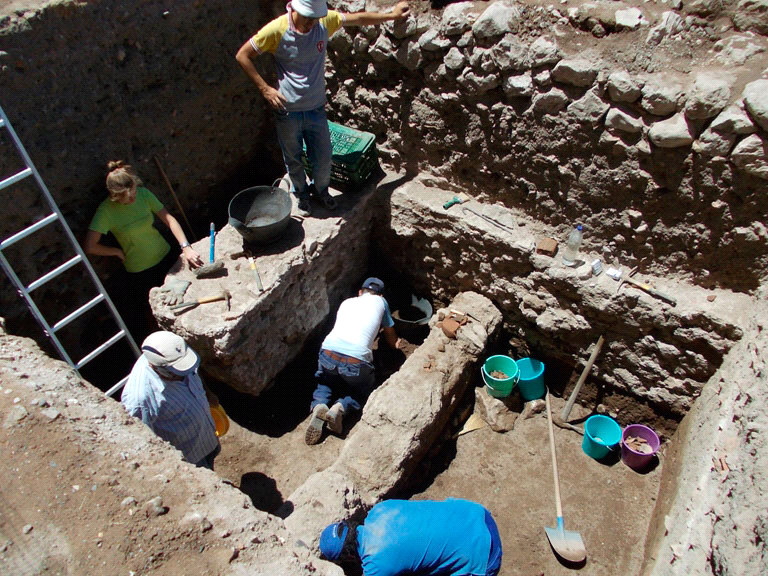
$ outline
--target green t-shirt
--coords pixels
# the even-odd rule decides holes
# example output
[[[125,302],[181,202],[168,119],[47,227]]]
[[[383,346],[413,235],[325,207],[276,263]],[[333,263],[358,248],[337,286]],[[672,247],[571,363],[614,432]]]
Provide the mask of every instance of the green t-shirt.
[[[135,201],[127,205],[106,199],[99,206],[89,226],[90,229],[103,234],[110,232],[115,236],[125,255],[124,266],[128,272],[140,272],[158,264],[169,252],[170,246],[153,225],[155,214],[164,208],[161,202],[146,188],[138,187]]]

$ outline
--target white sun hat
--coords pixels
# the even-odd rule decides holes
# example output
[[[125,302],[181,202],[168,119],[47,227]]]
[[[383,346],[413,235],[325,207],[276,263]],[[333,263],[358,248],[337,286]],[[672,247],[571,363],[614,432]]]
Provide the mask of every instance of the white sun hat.
[[[142,344],[141,348],[143,354],[151,365],[164,368],[178,375],[185,375],[198,367],[200,359],[196,352],[190,348],[180,336],[168,331],[158,331],[148,336]]]
[[[291,0],[291,3],[293,10],[305,17],[310,18],[322,18],[326,16],[328,11],[326,0]]]

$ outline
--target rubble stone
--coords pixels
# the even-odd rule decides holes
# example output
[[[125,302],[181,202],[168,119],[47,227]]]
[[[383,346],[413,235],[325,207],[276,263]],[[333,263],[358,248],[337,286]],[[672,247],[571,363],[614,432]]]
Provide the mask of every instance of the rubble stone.
[[[607,80],[607,86],[610,99],[615,102],[624,102],[631,103],[637,101],[642,95],[642,84],[632,79],[627,71],[618,71],[610,74]]]
[[[687,146],[693,143],[694,137],[683,114],[679,113],[668,119],[654,123],[650,128],[649,133],[649,137],[652,143],[657,146],[663,148],[674,148]]]
[[[612,130],[629,133],[637,133],[642,131],[644,127],[643,120],[616,108],[611,108],[607,113],[605,123],[606,127]]]
[[[670,82],[656,82],[647,82],[642,89],[642,96],[641,105],[644,110],[652,114],[659,116],[663,116],[674,113],[677,109],[678,102],[682,96],[682,88],[677,84]]]
[[[597,75],[600,66],[593,61],[579,58],[580,59],[568,59],[560,60],[555,66],[552,71],[552,79],[558,82],[580,87],[587,87],[592,85]]]
[[[752,134],[739,142],[733,150],[730,157],[733,163],[742,170],[750,174],[762,179],[768,180],[768,142],[762,137],[756,134]]]
[[[535,68],[543,66],[552,65],[556,64],[561,58],[560,52],[556,44],[552,41],[542,36],[537,39],[529,48],[528,56],[531,67]]]
[[[485,39],[501,36],[511,31],[516,32],[519,26],[520,11],[513,1],[507,0],[502,0],[498,2],[491,3],[475,22],[472,26],[472,32],[476,37]]]
[[[759,79],[747,84],[743,92],[743,98],[745,107],[752,119],[764,130],[768,130],[768,80]]]
[[[707,119],[715,116],[724,109],[730,99],[731,89],[734,79],[732,75],[721,72],[717,73],[706,71],[697,75],[692,88],[688,94],[684,111],[686,116],[693,119]]]

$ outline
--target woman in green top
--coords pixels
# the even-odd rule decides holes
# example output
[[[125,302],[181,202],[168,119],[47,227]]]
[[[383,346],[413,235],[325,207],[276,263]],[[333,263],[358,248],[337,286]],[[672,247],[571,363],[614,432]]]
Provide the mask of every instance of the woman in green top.
[[[127,275],[122,287],[125,293],[118,295],[115,302],[134,337],[140,341],[154,329],[148,301],[148,292],[153,287],[162,285],[168,271],[178,257],[178,251],[173,250],[154,226],[154,215],[168,227],[180,246],[183,258],[192,269],[203,265],[201,257],[190,245],[179,223],[149,190],[141,186],[141,182],[132,167],[119,160],[108,163],[108,173],[106,181],[109,197],[100,204],[89,226],[84,245],[87,254],[117,257],[123,262]],[[101,236],[109,232],[114,235],[121,247],[109,246],[101,243]]]

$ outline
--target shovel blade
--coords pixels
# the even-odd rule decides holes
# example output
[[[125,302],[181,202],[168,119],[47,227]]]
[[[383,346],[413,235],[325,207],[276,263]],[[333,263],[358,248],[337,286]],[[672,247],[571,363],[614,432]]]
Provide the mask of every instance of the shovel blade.
[[[560,517],[556,528],[544,527],[549,541],[556,554],[565,560],[574,563],[578,563],[583,562],[586,558],[586,550],[582,539],[579,533],[575,531],[568,531],[564,529],[562,517]]]

